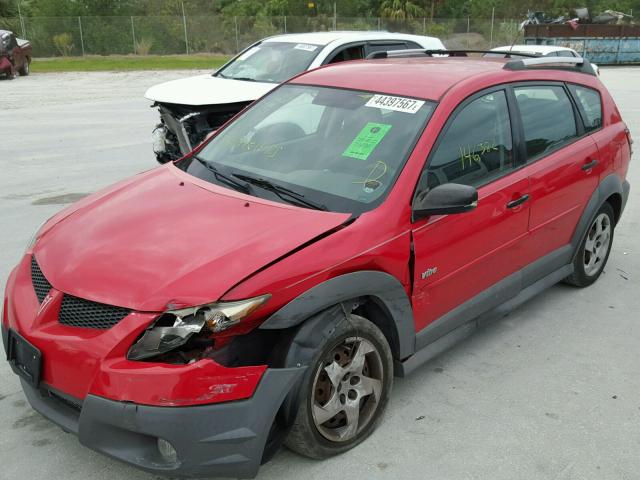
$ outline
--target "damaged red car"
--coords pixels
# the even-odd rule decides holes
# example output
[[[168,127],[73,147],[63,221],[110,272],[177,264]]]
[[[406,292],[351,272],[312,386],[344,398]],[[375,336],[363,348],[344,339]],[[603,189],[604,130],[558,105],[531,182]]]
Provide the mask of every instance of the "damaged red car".
[[[29,41],[17,38],[13,32],[4,30],[0,30],[0,75],[4,75],[7,79],[13,79],[18,72],[22,76],[29,75],[32,52],[32,47]]]
[[[92,449],[156,474],[191,477],[212,476],[252,477],[283,443],[300,454],[321,459],[349,450],[372,434],[389,401],[394,375],[402,377],[490,320],[506,313],[559,280],[584,288],[597,280],[603,270],[630,190],[626,177],[632,142],[613,100],[587,62],[581,59],[443,57],[441,51],[410,51],[377,55],[388,58],[349,62],[304,73],[283,84],[231,120],[200,148],[179,160],[138,175],[81,200],[44,222],[8,279],[3,308],[2,333],[8,359],[32,407]]]

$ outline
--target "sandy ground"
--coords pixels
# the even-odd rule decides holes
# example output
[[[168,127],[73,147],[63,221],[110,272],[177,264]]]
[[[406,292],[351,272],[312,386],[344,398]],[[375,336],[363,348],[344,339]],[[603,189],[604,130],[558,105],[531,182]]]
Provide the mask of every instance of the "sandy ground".
[[[406,379],[397,379],[387,416],[375,434],[355,450],[323,462],[311,461],[284,450],[260,471],[259,479],[320,479],[348,477],[354,479],[481,479],[500,480],[527,479],[634,480],[640,478],[640,306],[640,250],[637,233],[640,226],[640,168],[637,157],[631,166],[632,195],[616,236],[606,273],[594,286],[583,291],[558,284],[508,317],[492,325],[425,366]],[[147,87],[160,81],[181,77],[195,72],[158,72],[39,74],[9,82],[0,81],[0,233],[0,281],[2,285],[37,225],[69,201],[115,181],[155,166],[149,136],[157,115],[142,96]],[[0,363],[0,479],[139,480],[156,478],[83,448],[74,436],[67,434],[31,410],[6,362]],[[640,68],[602,68],[602,78],[614,95],[639,147],[640,143]]]

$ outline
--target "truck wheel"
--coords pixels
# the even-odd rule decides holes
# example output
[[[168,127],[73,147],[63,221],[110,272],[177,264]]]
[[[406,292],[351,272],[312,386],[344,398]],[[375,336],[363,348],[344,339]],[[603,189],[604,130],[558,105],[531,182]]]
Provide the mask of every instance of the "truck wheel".
[[[20,75],[23,76],[28,76],[30,72],[30,60],[28,57],[24,62],[22,66],[19,70]]]
[[[375,325],[362,317],[350,313],[348,320],[340,323],[319,349],[309,367],[300,387],[297,414],[285,442],[291,450],[311,458],[322,459],[347,451],[361,442],[371,434],[382,416],[387,404],[393,381],[393,362],[390,348],[384,335]]]
[[[600,276],[608,259],[611,249],[614,232],[614,213],[610,204],[606,201],[596,214],[595,218],[590,226],[574,260],[574,273],[565,279],[565,282],[578,287],[585,287],[594,283]]]

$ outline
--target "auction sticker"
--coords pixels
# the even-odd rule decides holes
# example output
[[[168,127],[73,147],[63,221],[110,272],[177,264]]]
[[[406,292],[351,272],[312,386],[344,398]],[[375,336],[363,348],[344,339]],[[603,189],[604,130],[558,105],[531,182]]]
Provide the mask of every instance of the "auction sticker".
[[[318,47],[316,45],[304,44],[296,44],[294,48],[295,49],[307,51],[311,52],[315,51]]]
[[[417,100],[409,98],[375,94],[365,105],[367,107],[379,108],[414,114],[425,104],[425,101]]]
[[[354,139],[343,153],[343,156],[349,157],[361,160],[367,160],[373,151],[392,127],[392,125],[369,122],[365,126]]]

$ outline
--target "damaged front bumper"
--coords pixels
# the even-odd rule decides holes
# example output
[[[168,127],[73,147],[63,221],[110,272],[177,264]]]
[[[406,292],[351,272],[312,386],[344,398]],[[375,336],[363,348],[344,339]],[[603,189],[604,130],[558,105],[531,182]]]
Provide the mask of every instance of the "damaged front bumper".
[[[61,293],[51,288],[47,305],[40,305],[32,285],[29,255],[25,257],[9,276],[2,309],[2,331],[3,345],[14,371],[19,374],[25,395],[34,409],[66,431],[76,434],[83,445],[149,472],[176,477],[230,476],[238,478],[254,477],[263,460],[272,425],[283,402],[303,373],[304,368],[271,368],[263,366],[226,367],[208,359],[182,365],[129,361],[124,356],[129,346],[151,319],[134,312],[109,329],[101,330],[60,325],[58,314]],[[17,335],[41,353],[40,374],[29,376],[17,371],[16,350],[8,346]]]
[[[82,402],[45,387],[36,389],[23,380],[22,387],[29,402],[34,409],[66,431],[76,434],[84,446],[149,472],[174,477],[215,477],[253,478],[261,465],[270,430],[277,412],[288,393],[303,373],[304,368],[267,369],[253,396],[248,399],[218,404],[183,407],[156,407],[116,401],[90,394]],[[173,451],[173,456],[166,454],[168,444]],[[159,440],[164,444],[164,448],[159,448]]]

